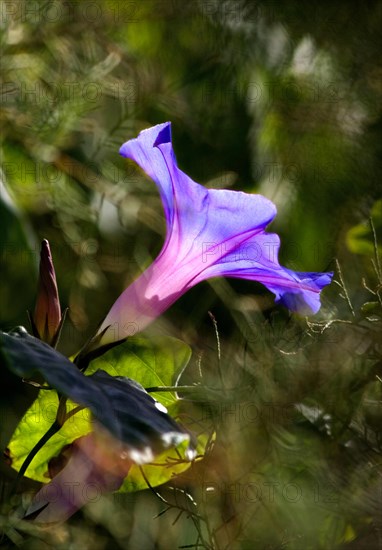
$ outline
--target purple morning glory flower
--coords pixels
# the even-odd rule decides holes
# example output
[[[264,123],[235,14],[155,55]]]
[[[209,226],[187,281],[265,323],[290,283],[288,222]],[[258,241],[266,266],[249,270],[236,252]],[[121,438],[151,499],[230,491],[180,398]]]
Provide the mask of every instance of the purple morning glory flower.
[[[331,282],[333,273],[297,273],[283,267],[278,263],[279,238],[276,234],[268,233],[264,230],[276,215],[276,207],[271,201],[260,195],[228,190],[207,189],[192,180],[178,168],[171,141],[171,123],[164,123],[140,132],[138,137],[123,144],[120,150],[121,155],[135,161],[157,184],[163,203],[167,227],[165,242],[158,257],[118,298],[107,315],[98,332],[105,331],[101,339],[101,345],[122,339],[143,329],[170,306],[189,289],[202,280],[219,276],[240,278],[258,281],[275,294],[276,300],[291,310],[303,314],[314,314],[320,309],[320,291]]]

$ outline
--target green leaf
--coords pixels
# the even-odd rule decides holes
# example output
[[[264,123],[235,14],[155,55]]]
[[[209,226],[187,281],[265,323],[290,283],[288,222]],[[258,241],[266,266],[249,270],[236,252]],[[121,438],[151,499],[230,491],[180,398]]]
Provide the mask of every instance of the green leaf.
[[[32,448],[37,443],[50,427],[54,420],[58,402],[58,397],[56,391],[46,390],[41,390],[37,399],[27,412],[14,433],[9,446],[13,468],[18,471]],[[83,409],[67,420],[59,432],[52,437],[38,453],[26,471],[26,476],[44,483],[48,482],[48,463],[53,457],[58,456],[63,447],[92,431],[92,419],[89,409]],[[184,456],[188,444],[182,443],[175,449],[170,449],[156,457],[154,463],[142,466],[143,471],[151,486],[155,487],[167,482],[176,475],[185,471],[190,467],[191,462],[179,459]],[[132,492],[147,488],[147,484],[141,472],[141,467],[137,465],[133,465],[118,492]],[[204,433],[198,437],[196,449],[197,455],[204,455],[208,436]],[[177,415],[178,405],[174,404],[167,410],[172,417]],[[68,400],[68,411],[73,409],[76,405]]]
[[[146,478],[153,488],[169,481],[175,476],[184,472],[191,467],[191,463],[181,458],[185,456],[186,447],[184,442],[177,447],[167,450],[156,457],[154,462],[140,466],[133,465],[118,492],[132,492],[147,489],[147,485]],[[206,446],[210,436],[207,432],[199,435],[197,439],[196,452],[197,456],[203,456],[206,451]]]
[[[87,369],[87,374],[91,374],[100,368],[113,376],[126,376],[137,381],[145,388],[160,386],[171,386],[175,384],[177,376],[187,365],[191,356],[191,350],[189,346],[180,340],[170,337],[157,337],[149,340],[141,337],[133,337],[128,339],[126,343],[113,348],[102,356],[94,360]],[[178,400],[174,392],[158,392],[150,394],[167,407]]]
[[[89,374],[94,372],[99,368],[112,375],[127,376],[136,380],[145,387],[166,386],[173,386],[178,374],[185,368],[191,358],[191,350],[189,346],[177,339],[170,337],[157,337],[150,340],[140,337],[132,337],[123,344],[114,348],[92,362],[87,371]],[[156,458],[154,464],[149,464],[139,467],[133,465],[119,492],[131,492],[147,488],[147,483],[141,471],[141,467],[147,479],[152,487],[164,484],[176,475],[185,471],[190,467],[190,463],[184,460],[186,445],[182,444],[175,448],[167,450]],[[170,415],[176,417],[178,413],[178,400],[174,392],[158,392],[150,394],[166,406]],[[204,454],[207,435],[203,434],[198,438],[197,453],[200,455]]]
[[[72,398],[74,402],[89,408],[97,420],[101,422],[113,435],[126,444],[126,449],[132,460],[142,464],[153,460],[153,457],[168,448],[190,440],[189,434],[183,429],[168,415],[163,406],[154,399],[135,381],[119,376],[113,377],[101,369],[89,376],[85,376],[68,359],[46,344],[29,335],[24,330],[10,334],[0,333],[0,353],[6,365],[17,375],[28,378],[36,374],[42,375],[45,380],[62,394]],[[22,445],[25,440],[30,441],[30,436],[39,420],[33,417],[34,411],[30,409],[25,416],[16,437],[12,439],[11,446],[12,457],[18,459],[18,453],[26,453]],[[69,431],[68,440],[62,440],[63,445],[69,443],[74,439],[89,432],[89,424],[78,423],[75,414],[72,428],[75,432]],[[51,398],[51,390],[43,389],[42,393],[48,394],[44,403],[39,403],[44,414],[53,407],[53,416],[59,402],[56,397]],[[41,478],[44,474],[41,462],[37,474]],[[56,453],[58,442],[53,441],[54,450],[53,457]],[[55,419],[50,418],[49,427]],[[45,454],[43,462],[49,457]],[[41,433],[40,424],[37,430]]]
[[[25,414],[14,433],[8,446],[12,459],[12,467],[18,472],[31,450],[50,428],[55,419],[58,405],[58,396],[55,390],[40,390],[38,397]],[[84,409],[68,419],[62,427],[43,447],[36,455],[26,471],[26,476],[41,482],[48,482],[48,464],[51,459],[59,454],[62,448],[75,440],[92,431],[92,419],[89,409]],[[78,405],[71,401],[67,401],[68,412]]]

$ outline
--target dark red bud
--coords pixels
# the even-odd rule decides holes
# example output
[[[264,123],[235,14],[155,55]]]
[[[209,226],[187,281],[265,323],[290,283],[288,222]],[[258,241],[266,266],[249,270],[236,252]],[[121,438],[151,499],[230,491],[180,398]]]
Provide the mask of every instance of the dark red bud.
[[[61,311],[55,273],[48,240],[44,239],[41,244],[40,263],[38,289],[37,299],[33,317],[33,321],[36,329],[41,340],[51,343],[59,327],[61,319]]]

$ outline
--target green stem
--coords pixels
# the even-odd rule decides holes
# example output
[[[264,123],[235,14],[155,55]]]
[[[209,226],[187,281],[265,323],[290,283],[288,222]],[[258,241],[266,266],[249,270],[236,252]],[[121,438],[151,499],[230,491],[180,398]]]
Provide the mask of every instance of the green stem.
[[[153,387],[145,388],[145,391],[149,393],[156,392],[183,392],[185,393],[194,391],[200,389],[200,387],[198,386],[155,386]]]
[[[59,395],[59,403],[55,420],[47,431],[36,444],[29,453],[22,465],[18,473],[14,483],[11,488],[10,494],[15,493],[19,483],[21,479],[24,475],[27,469],[32,461],[36,455],[49,439],[59,431],[67,418],[66,410],[66,406],[67,398]]]
[[[55,421],[48,430],[31,450],[26,458],[23,463],[18,473],[11,491],[13,494],[16,490],[19,482],[24,475],[28,467],[37,453],[54,434],[58,432],[61,427],[57,421]]]

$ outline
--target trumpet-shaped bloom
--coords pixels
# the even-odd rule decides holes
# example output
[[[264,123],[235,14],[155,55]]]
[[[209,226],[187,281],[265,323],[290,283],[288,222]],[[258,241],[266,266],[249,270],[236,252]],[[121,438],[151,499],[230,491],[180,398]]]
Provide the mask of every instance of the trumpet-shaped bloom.
[[[196,183],[178,168],[171,141],[171,123],[164,123],[140,132],[139,137],[126,142],[120,149],[121,155],[135,161],[157,185],[163,202],[167,227],[164,245],[158,257],[117,299],[100,327],[98,335],[105,330],[100,342],[106,344],[123,338],[144,328],[164,311],[189,289],[200,281],[213,277],[222,276],[254,280],[263,284],[275,295],[276,300],[291,310],[303,314],[314,314],[320,309],[320,290],[331,282],[332,273],[297,273],[283,267],[278,263],[279,238],[276,234],[268,233],[264,230],[276,215],[276,207],[271,201],[260,195],[228,190],[207,189]]]

